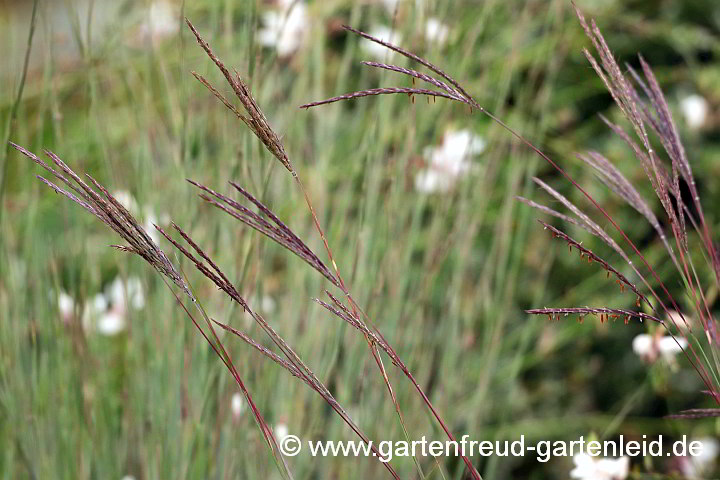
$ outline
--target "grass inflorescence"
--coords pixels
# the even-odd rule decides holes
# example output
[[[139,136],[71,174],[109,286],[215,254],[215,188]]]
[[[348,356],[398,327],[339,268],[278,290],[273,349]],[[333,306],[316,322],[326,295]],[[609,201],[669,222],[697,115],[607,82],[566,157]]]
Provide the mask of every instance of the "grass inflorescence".
[[[527,314],[545,316],[554,321],[570,316],[599,318],[601,323],[648,321],[673,336],[691,339],[684,353],[706,387],[705,393],[720,404],[717,329],[706,285],[702,285],[695,236],[717,285],[720,274],[720,260],[702,207],[689,160],[657,80],[642,56],[639,61],[644,79],[629,65],[623,73],[594,22],[589,25],[578,9],[580,22],[598,52],[599,62],[588,51],[584,53],[630,124],[635,140],[620,125],[602,117],[605,124],[628,146],[647,175],[668,219],[659,219],[640,192],[606,156],[594,150],[578,156],[600,180],[649,223],[660,239],[694,306],[699,325],[681,309],[649,259],[621,228],[620,223],[557,162],[473,98],[460,83],[443,70],[414,53],[346,25],[343,30],[383,46],[430,71],[426,74],[410,67],[368,60],[361,64],[380,73],[407,77],[413,85],[368,88],[301,105],[304,109],[365,97],[397,95],[451,100],[483,114],[510,133],[567,179],[594,209],[586,209],[568,198],[549,180],[533,179],[535,184],[566,209],[565,213],[522,196],[507,195],[557,219],[556,223],[540,220],[544,229],[580,255],[581,262],[602,269],[605,276],[634,297],[634,308],[598,306],[527,308]],[[410,401],[407,389],[416,394],[436,433],[455,440],[456,432],[469,427],[454,416],[445,417],[436,406],[452,388],[474,399],[472,404],[463,404],[463,418],[477,419],[488,388],[486,371],[511,372],[509,378],[517,377],[522,353],[515,356],[510,369],[497,362],[500,341],[527,349],[528,338],[524,333],[518,341],[499,320],[477,349],[482,351],[481,362],[473,364],[484,380],[466,380],[452,384],[437,373],[443,361],[438,348],[428,349],[418,341],[420,354],[408,359],[404,353],[416,339],[399,337],[383,316],[408,309],[411,320],[417,309],[369,305],[384,285],[373,278],[370,299],[360,303],[353,292],[361,291],[356,273],[358,259],[335,258],[321,218],[331,209],[322,204],[319,216],[296,165],[304,165],[273,126],[253,94],[253,82],[227,67],[188,19],[187,25],[200,46],[223,76],[235,97],[229,97],[195,70],[191,74],[238,119],[242,122],[291,177],[308,210],[274,211],[275,202],[252,185],[255,163],[242,183],[229,179],[230,193],[221,193],[206,180],[187,179],[205,202],[297,256],[335,290],[325,290],[327,298],[312,299],[343,326],[349,326],[354,343],[366,344],[376,371],[406,439],[414,438],[416,425],[407,423]],[[228,266],[239,254],[235,251],[217,260],[210,255],[210,241],[206,244],[174,222],[168,227],[154,226],[173,247],[178,261],[159,247],[140,221],[91,175],[84,180],[52,152],[46,152],[55,169],[25,148],[11,145],[55,176],[54,182],[41,177],[42,182],[90,212],[127,242],[116,248],[140,257],[161,275],[180,307],[237,383],[283,477],[292,478],[293,471],[279,452],[273,429],[251,394],[247,376],[240,375],[246,362],[233,360],[225,334],[235,337],[319,395],[332,413],[363,442],[371,441],[352,410],[337,399],[348,398],[362,402],[362,382],[335,376],[346,352],[339,352],[328,368],[331,372],[313,369],[283,333],[283,321],[253,306],[244,293],[245,278],[236,279]],[[180,262],[188,262],[251,321],[241,325],[215,318],[204,306],[208,291],[191,283]],[[509,315],[512,291],[492,299],[483,281],[475,293],[488,315]],[[583,230],[601,241],[624,262],[620,267],[605,255],[597,254],[569,233],[568,227]],[[447,246],[432,251],[431,260],[422,265],[428,278],[441,267],[454,243],[450,238]],[[448,296],[459,295],[465,270],[474,267],[466,253],[453,281],[441,286]],[[470,327],[466,346],[455,340],[447,346],[464,362],[480,327]],[[292,227],[310,219],[325,251],[313,252],[311,237]],[[694,408],[674,415],[680,419],[718,416],[718,408]],[[462,457],[466,476],[480,478],[477,459]],[[417,207],[408,224],[419,225],[428,213]],[[400,252],[413,263],[417,247],[408,243]],[[518,274],[499,274],[497,284],[511,285]],[[509,229],[499,225],[497,242],[501,246],[509,237]],[[429,477],[420,459],[413,459],[417,477]],[[401,478],[400,470],[383,461],[382,466],[393,478]],[[472,238],[478,223],[468,222],[467,237]],[[321,349],[312,334],[305,348]],[[400,297],[416,285],[409,280],[399,292]],[[424,279],[417,291],[429,291],[430,280]],[[664,155],[656,151],[651,136],[663,146]],[[410,382],[410,389],[400,387],[397,378]],[[467,306],[456,301],[454,312],[463,311]],[[429,326],[445,333],[445,325],[438,323]],[[429,375],[417,366],[431,364]],[[351,374],[363,378],[366,372],[358,369]],[[348,396],[343,382],[353,385]],[[491,271],[495,264],[489,261],[484,268]],[[691,200],[682,192],[687,186]]]

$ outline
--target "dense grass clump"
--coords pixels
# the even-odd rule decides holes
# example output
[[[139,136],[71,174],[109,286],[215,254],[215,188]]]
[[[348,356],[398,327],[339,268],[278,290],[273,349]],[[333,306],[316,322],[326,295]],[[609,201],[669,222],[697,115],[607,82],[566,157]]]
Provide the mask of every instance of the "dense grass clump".
[[[429,439],[560,440],[688,436],[712,447],[720,394],[716,317],[720,267],[716,244],[716,120],[712,112],[720,97],[714,86],[719,28],[701,10],[614,4],[590,6],[607,35],[568,2],[377,2],[200,2],[187,5],[158,0],[145,6],[105,4],[1,8],[9,49],[24,54],[9,60],[0,114],[6,121],[1,183],[0,353],[0,471],[10,478],[376,478],[586,478],[593,465],[577,457],[538,462],[534,457],[398,457],[384,463],[375,443],[372,457],[284,457],[278,448],[284,438],[372,441]],[[718,462],[680,457],[608,460],[618,478],[711,476]],[[40,166],[48,192],[38,188],[25,156]],[[527,204],[543,214],[538,227]],[[57,200],[59,193],[82,208]]]

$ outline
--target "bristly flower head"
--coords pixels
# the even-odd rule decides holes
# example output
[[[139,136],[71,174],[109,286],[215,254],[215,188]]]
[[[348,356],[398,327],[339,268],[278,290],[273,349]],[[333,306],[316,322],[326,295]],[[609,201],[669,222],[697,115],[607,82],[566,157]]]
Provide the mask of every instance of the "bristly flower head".
[[[45,153],[59,170],[53,168],[34,154],[22,147],[11,142],[12,146],[18,151],[32,160],[53,175],[66,189],[41,176],[37,177],[56,192],[65,196],[76,203],[95,216],[122,237],[129,245],[115,247],[121,250],[136,254],[148,262],[151,266],[177,286],[187,295],[194,299],[186,282],[167,256],[156,244],[148,233],[126,208],[116,199],[102,185],[89,175],[86,175],[91,184],[102,193],[99,193],[84,181],[54,153],[46,150]]]
[[[649,221],[658,234],[688,288],[688,295],[696,308],[708,345],[715,350],[719,343],[716,321],[712,315],[690,254],[686,224],[691,224],[700,236],[708,263],[714,273],[716,284],[720,285],[720,258],[705,220],[691,167],[664,97],[652,71],[643,58],[639,58],[644,79],[629,66],[625,66],[632,81],[622,72],[594,21],[588,23],[582,13],[573,3],[578,19],[598,54],[599,61],[586,49],[584,54],[629,122],[638,140],[634,140],[621,127],[603,119],[613,131],[621,137],[639,160],[667,215],[672,237],[666,237],[661,224],[641,196],[609,161],[594,151],[581,158],[599,173],[603,181]],[[647,259],[608,212],[555,161],[532,143],[484,108],[453,78],[431,63],[389,42],[349,27],[343,27],[363,38],[400,54],[432,71],[430,75],[407,67],[367,61],[362,64],[411,77],[414,85],[361,90],[302,105],[306,108],[365,97],[398,94],[440,97],[459,102],[481,112],[514,136],[560,173],[603,217],[603,224],[608,224],[622,237],[623,247],[599,223],[552,187],[539,179],[533,180],[544,190],[567,208],[572,216],[525,199],[521,199],[533,207],[583,229],[596,236],[618,254],[640,281],[638,287],[616,268],[560,230],[554,228],[553,235],[566,241],[571,250],[575,248],[589,262],[601,265],[609,276],[614,275],[621,289],[629,288],[636,296],[636,307],[646,304],[653,313],[603,307],[547,308],[527,310],[529,314],[546,315],[552,319],[570,315],[598,315],[602,321],[624,318],[626,324],[631,318],[656,321],[671,334],[683,335],[682,327],[688,324],[683,317],[679,323],[671,316],[669,323],[659,319],[671,310],[680,311],[677,303]],[[689,342],[685,355],[704,383],[713,398],[720,404],[720,387],[717,383],[718,375],[711,375],[707,368],[720,371],[720,363],[705,360],[718,357],[699,354],[693,342]],[[657,136],[670,161],[670,169],[666,167],[650,140],[651,132]],[[680,187],[681,178],[689,189],[692,208],[685,204]],[[688,416],[718,416],[720,408],[710,412],[694,410]],[[414,87],[415,79],[424,82],[431,88]],[[641,99],[638,89],[644,93],[648,100]],[[675,251],[669,238],[675,239]],[[422,182],[434,187],[436,182]],[[646,288],[648,293],[641,293],[639,288]]]
[[[270,126],[265,116],[252,95],[249,87],[238,73],[233,76],[220,59],[215,55],[210,46],[200,35],[190,21],[186,17],[186,23],[195,36],[198,43],[220,70],[242,105],[246,113],[242,113],[202,76],[193,71],[192,74],[232,111],[240,119],[245,123],[284,167],[295,176],[297,175],[291,164],[283,145],[278,136]]]

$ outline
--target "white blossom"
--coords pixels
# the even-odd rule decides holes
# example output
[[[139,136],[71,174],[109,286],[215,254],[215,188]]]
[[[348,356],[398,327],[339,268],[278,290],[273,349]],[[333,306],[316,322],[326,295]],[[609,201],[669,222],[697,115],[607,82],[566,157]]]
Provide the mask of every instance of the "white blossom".
[[[441,46],[445,44],[449,36],[449,27],[436,18],[430,18],[426,21],[425,30],[425,39],[429,42]]]
[[[86,331],[92,331],[95,327],[100,317],[106,313],[109,307],[109,302],[103,293],[98,293],[91,298],[90,300],[86,301],[83,307],[81,320],[83,327]]]
[[[266,12],[262,15],[264,27],[258,32],[257,39],[260,44],[269,47],[274,47],[280,57],[287,57],[299,50],[309,40],[310,26],[310,19],[307,6],[303,0],[280,0],[278,9]]]
[[[86,331],[97,331],[100,335],[114,336],[126,329],[128,307],[138,311],[145,307],[145,296],[140,278],[131,277],[124,281],[118,276],[111,284],[107,286],[104,292],[97,294],[85,304],[82,315],[82,324]]]
[[[167,0],[156,0],[151,3],[147,12],[144,20],[139,29],[140,38],[144,40],[149,40],[158,41],[173,35],[179,31],[180,24],[179,22],[180,18],[177,6]]]
[[[709,107],[707,100],[703,97],[697,94],[692,94],[687,96],[680,101],[680,109],[690,129],[700,129],[704,124],[708,115]]]
[[[701,443],[702,447],[698,456],[683,457],[685,461],[681,463],[682,472],[685,477],[693,479],[698,478],[703,478],[704,475],[711,471],[714,464],[720,452],[720,442],[715,438],[708,438],[710,437],[693,440]]]
[[[275,435],[278,442],[282,442],[284,438],[288,436],[289,432],[288,428],[286,424],[281,422],[281,423],[277,424],[273,430]]]
[[[593,457],[584,453],[572,456],[575,467],[570,473],[570,477],[574,479],[587,480],[622,480],[626,479],[629,473],[629,458],[625,456],[617,459],[599,458]]]
[[[399,6],[411,3],[407,0],[380,0],[387,12],[391,15],[395,13]],[[425,0],[415,0],[415,9],[419,11],[424,9],[425,4]]]
[[[126,304],[137,310],[144,308],[145,304],[145,298],[142,285],[139,277],[128,277],[127,281],[123,281],[119,276],[110,284],[106,290],[105,295],[109,302],[111,302],[113,307],[120,306],[124,309]]]
[[[151,211],[145,216],[145,220],[143,223],[143,228],[154,243],[158,243],[160,238],[160,234],[155,227],[155,224],[159,224],[159,222],[153,211]]]
[[[261,302],[261,310],[267,314],[271,314],[275,312],[277,307],[276,302],[271,295],[263,295]]]
[[[125,323],[124,312],[113,308],[105,294],[99,293],[85,303],[82,315],[82,323],[83,327],[87,332],[96,331],[101,334],[107,336],[112,336],[117,334],[125,329]]]
[[[395,52],[375,42],[363,38],[360,43],[361,49],[367,54],[377,60],[382,60],[390,56]],[[397,45],[401,44],[402,38],[399,33],[383,25],[376,25],[367,33],[370,35],[386,42]]]
[[[684,331],[686,331],[688,327],[692,321],[692,318],[686,315],[682,315],[678,312],[674,310],[668,310],[667,317],[671,324]]]
[[[401,0],[380,0],[384,7],[388,13],[392,14],[396,11],[397,7]]]
[[[67,323],[71,319],[74,314],[75,308],[75,301],[70,295],[63,291],[60,291],[57,296],[58,309],[60,313],[62,320]]]
[[[659,357],[669,363],[674,364],[675,356],[688,346],[687,340],[683,338],[660,335],[639,334],[633,339],[632,346],[634,353],[649,363],[654,363]]]
[[[113,309],[105,312],[98,317],[96,324],[96,329],[101,335],[108,336],[113,336],[125,330],[126,326],[126,319],[124,313],[115,309]]]
[[[106,311],[108,308],[109,303],[106,296],[100,292],[94,296],[89,304],[91,312],[95,312],[100,313]]]
[[[454,178],[430,168],[417,173],[415,180],[415,187],[419,192],[424,193],[445,192],[449,190],[454,182]]]
[[[468,130],[446,132],[441,147],[429,147],[424,150],[424,156],[428,164],[427,168],[417,173],[415,180],[415,188],[422,193],[446,192],[452,187],[460,176],[469,172],[472,165],[470,158],[483,152],[487,146],[485,140]]]
[[[239,393],[234,393],[231,399],[231,410],[233,418],[237,420],[241,417],[245,409],[245,398]]]

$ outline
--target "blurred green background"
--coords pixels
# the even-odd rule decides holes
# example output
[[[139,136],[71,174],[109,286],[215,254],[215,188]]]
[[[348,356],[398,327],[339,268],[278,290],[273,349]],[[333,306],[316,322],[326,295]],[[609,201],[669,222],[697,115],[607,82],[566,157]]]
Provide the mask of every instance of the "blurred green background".
[[[360,65],[360,60],[374,59],[361,42],[338,27],[345,23],[369,31],[392,27],[401,44],[450,72],[481,103],[552,156],[624,226],[690,312],[678,278],[650,227],[611,193],[573,155],[594,148],[612,159],[660,213],[660,206],[635,158],[598,118],[598,112],[620,121],[616,107],[580,51],[589,46],[567,0],[408,1],[390,2],[313,1],[293,7],[284,26],[296,29],[275,48],[265,32],[283,11],[283,4],[245,0],[191,1],[40,1],[23,94],[17,108],[33,2],[0,0],[0,124],[3,136],[37,153],[50,148],[78,172],[88,172],[112,190],[129,193],[142,220],[177,223],[188,230],[321,378],[371,438],[385,440],[405,438],[364,338],[310,301],[328,288],[323,279],[295,257],[200,201],[185,177],[227,193],[227,180],[236,180],[264,201],[324,259],[322,244],[291,178],[253,137],[189,72],[195,69],[227,93],[223,79],[179,20],[189,17],[227,65],[241,71],[283,142],[310,194],[345,279],[352,292],[410,368],[455,433],[480,440],[515,439],[524,433],[528,441],[646,435],[718,437],[718,421],[675,421],[662,418],[683,409],[711,406],[694,371],[682,360],[647,365],[631,350],[632,339],[647,326],[530,317],[522,311],[530,307],[587,305],[632,308],[636,300],[543,231],[532,211],[513,196],[549,200],[530,181],[534,175],[586,206],[552,169],[482,115],[441,100],[378,97],[304,111],[298,105],[356,89],[411,84],[407,79]],[[0,249],[0,474],[1,478],[134,479],[201,478],[280,478],[248,409],[232,407],[237,387],[156,274],[140,261],[108,247],[119,239],[78,207],[58,197],[34,178],[41,169],[0,145],[3,185]],[[695,172],[710,226],[720,224],[720,8],[715,0],[667,1],[577,0],[586,15],[595,17],[617,59],[637,66],[638,51],[650,62],[667,96]],[[315,393],[236,339],[224,337],[251,393],[270,424],[305,439],[353,439],[352,433]],[[429,168],[426,148],[440,146],[449,133],[468,129],[487,146],[448,187],[430,193],[417,190],[418,176]],[[364,458],[313,458],[303,453],[287,461],[297,478],[374,478],[388,475],[378,462]],[[568,479],[573,460],[559,457],[545,464],[530,457],[474,459],[484,478]],[[211,315],[266,342],[266,338],[224,295],[180,261]],[[388,367],[411,437],[445,438],[405,378]],[[687,459],[632,459],[634,478],[679,478],[688,471]],[[428,478],[463,478],[462,461],[420,459]],[[619,260],[593,237],[569,230],[602,257]],[[392,463],[404,479],[418,475],[411,458],[398,458]],[[116,278],[135,284],[124,305],[118,305]],[[101,312],[115,308],[115,327],[101,324]],[[701,478],[713,477],[713,464],[707,464]],[[713,285],[710,272],[701,271],[705,285]]]

